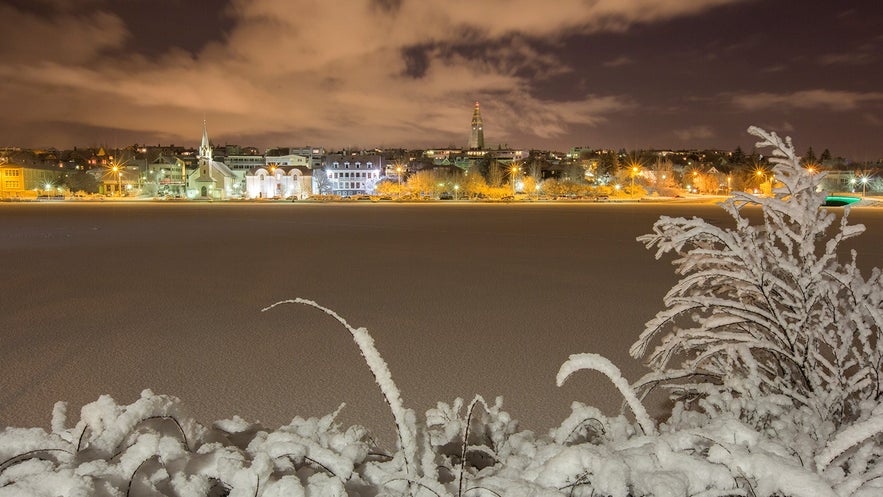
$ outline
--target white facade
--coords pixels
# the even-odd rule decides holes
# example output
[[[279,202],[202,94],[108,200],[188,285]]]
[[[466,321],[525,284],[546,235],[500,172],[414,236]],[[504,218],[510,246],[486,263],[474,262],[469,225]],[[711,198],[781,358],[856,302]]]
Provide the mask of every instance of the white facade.
[[[248,198],[255,199],[267,198],[300,199],[308,198],[312,193],[312,176],[309,169],[305,167],[283,166],[271,166],[254,168],[246,174],[246,194]]]
[[[375,194],[375,184],[380,181],[383,176],[382,169],[382,158],[378,155],[341,155],[331,155],[326,158],[324,172],[327,177],[331,194],[338,195],[345,197],[367,194]]]

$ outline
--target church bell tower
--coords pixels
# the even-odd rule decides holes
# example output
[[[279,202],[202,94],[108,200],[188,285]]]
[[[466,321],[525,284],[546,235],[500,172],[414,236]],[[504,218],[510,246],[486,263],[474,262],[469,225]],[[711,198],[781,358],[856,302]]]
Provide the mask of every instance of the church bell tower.
[[[483,124],[481,115],[479,102],[476,101],[474,107],[471,125],[471,133],[468,145],[468,148],[474,150],[480,150],[484,148]]]

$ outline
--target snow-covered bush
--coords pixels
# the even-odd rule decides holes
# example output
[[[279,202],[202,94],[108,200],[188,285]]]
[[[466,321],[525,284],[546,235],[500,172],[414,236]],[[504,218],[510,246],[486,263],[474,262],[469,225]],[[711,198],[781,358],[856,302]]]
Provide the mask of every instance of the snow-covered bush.
[[[649,354],[648,362],[654,371],[637,382],[645,390],[659,383],[679,388],[681,398],[708,394],[709,384],[719,385],[719,390],[750,398],[762,396],[769,400],[781,395],[796,407],[807,407],[821,419],[839,426],[861,417],[863,401],[878,401],[881,393],[881,359],[883,355],[881,304],[883,290],[879,268],[865,281],[856,267],[854,252],[850,261],[841,261],[838,249],[842,241],[864,232],[863,225],[848,225],[848,207],[838,224],[834,212],[820,208],[826,195],[816,190],[822,176],[802,169],[790,140],[754,127],[748,131],[760,138],[759,147],[771,147],[776,181],[781,184],[771,197],[758,197],[739,192],[721,205],[736,223],[734,228],[719,227],[700,219],[662,217],[654,224],[654,232],[638,238],[649,247],[658,247],[657,258],[670,251],[677,255],[674,265],[683,277],[665,296],[666,308],[653,318],[630,351],[635,358],[645,357],[652,343],[658,339],[660,344]],[[761,207],[762,223],[752,224],[750,206]]]

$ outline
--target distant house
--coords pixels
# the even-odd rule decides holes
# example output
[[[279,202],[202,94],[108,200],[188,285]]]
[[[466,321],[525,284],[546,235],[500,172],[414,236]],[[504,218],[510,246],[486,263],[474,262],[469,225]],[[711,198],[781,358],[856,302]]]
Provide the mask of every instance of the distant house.
[[[183,197],[186,195],[186,164],[182,159],[172,156],[167,156],[161,153],[154,160],[148,163],[145,174],[147,183],[154,184],[156,189],[155,194],[165,194]]]
[[[119,196],[123,196],[138,192],[140,189],[140,172],[135,168],[127,168],[120,165],[116,171],[108,167],[93,168],[86,173],[92,175],[98,183],[98,193],[105,195]]]

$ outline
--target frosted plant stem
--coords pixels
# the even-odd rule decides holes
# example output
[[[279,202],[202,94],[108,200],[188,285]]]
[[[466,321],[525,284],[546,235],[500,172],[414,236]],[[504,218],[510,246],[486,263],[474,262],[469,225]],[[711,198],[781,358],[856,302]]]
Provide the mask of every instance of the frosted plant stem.
[[[585,369],[591,369],[602,373],[607,376],[619,391],[634,414],[637,422],[646,435],[657,435],[654,422],[650,418],[646,410],[634,391],[622,375],[619,369],[608,359],[598,354],[584,353],[582,354],[573,354],[560,368],[556,378],[557,386],[561,386],[573,372]]]
[[[374,377],[392,412],[395,422],[400,446],[404,456],[405,472],[415,481],[417,476],[413,471],[412,462],[417,453],[415,430],[408,420],[407,411],[404,407],[400,392],[393,380],[387,365],[376,348],[373,340],[365,328],[354,329],[347,321],[334,311],[313,301],[300,298],[289,300],[279,301],[263,309],[262,312],[270,310],[281,304],[303,304],[321,310],[335,319],[345,327],[351,334]]]

